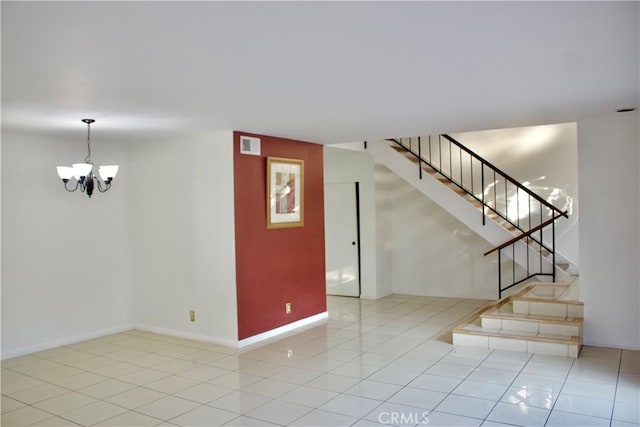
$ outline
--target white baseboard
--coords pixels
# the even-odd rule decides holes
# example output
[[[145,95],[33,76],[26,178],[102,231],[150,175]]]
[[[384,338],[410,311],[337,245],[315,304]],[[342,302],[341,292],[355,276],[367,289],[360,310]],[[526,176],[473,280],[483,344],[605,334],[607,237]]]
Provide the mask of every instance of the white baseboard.
[[[135,329],[141,330],[154,333],[187,339],[215,344],[218,344],[230,347],[237,347],[238,341],[234,340],[216,337],[200,334],[165,328],[143,324],[135,323]]]
[[[237,342],[237,346],[240,348],[281,335],[294,330],[323,320],[328,318],[328,314],[325,310],[325,312],[314,315],[291,323],[244,339]]]
[[[640,350],[640,346],[624,344],[625,345],[606,343],[599,341],[591,341],[583,339],[582,345],[585,346],[600,347],[605,348],[625,350],[638,351]]]
[[[171,336],[222,345],[236,348],[240,348],[263,341],[323,320],[328,318],[328,312],[323,312],[268,331],[242,340],[233,340],[159,327],[139,323],[122,325],[117,327],[105,329],[46,342],[13,350],[5,351],[1,352],[1,360],[7,359],[32,353],[75,343],[135,329]]]
[[[50,349],[62,346],[74,344],[79,342],[102,337],[105,336],[130,330],[134,328],[133,324],[127,324],[116,327],[100,330],[85,334],[76,335],[71,337],[62,338],[47,342],[2,352],[1,359],[2,360]]]

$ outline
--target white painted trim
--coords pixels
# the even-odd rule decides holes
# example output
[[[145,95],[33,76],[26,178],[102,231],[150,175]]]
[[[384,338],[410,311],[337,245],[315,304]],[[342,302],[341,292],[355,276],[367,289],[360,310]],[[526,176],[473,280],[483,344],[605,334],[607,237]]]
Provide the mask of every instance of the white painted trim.
[[[222,345],[230,347],[239,348],[263,341],[328,318],[328,312],[323,312],[257,335],[238,341],[164,328],[152,326],[144,324],[128,324],[113,328],[105,329],[86,334],[78,335],[10,351],[2,352],[1,359],[2,360],[63,346],[135,329],[165,335]]]
[[[630,346],[604,342],[597,340],[598,341],[587,340],[585,340],[583,336],[582,346],[598,347],[625,350],[636,351],[640,351],[640,347]]]
[[[209,343],[218,344],[230,347],[237,347],[239,343],[235,340],[232,340],[200,334],[153,326],[144,324],[136,324],[134,329],[170,336],[204,342]]]
[[[10,351],[2,352],[1,360],[2,360],[50,349],[62,346],[69,345],[84,341],[101,337],[134,329],[133,324],[126,324],[117,327],[99,330],[93,332],[60,339],[39,344],[25,347]]]
[[[314,315],[291,323],[271,330],[263,333],[258,334],[242,340],[238,341],[238,347],[240,348],[278,336],[285,333],[320,321],[328,318],[328,314],[325,310],[325,312]]]

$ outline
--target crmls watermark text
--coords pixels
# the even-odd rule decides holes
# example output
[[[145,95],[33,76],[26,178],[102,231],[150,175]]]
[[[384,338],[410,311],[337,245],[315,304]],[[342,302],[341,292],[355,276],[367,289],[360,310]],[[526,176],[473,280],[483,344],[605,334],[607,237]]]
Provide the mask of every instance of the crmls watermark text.
[[[425,425],[429,423],[427,416],[430,412],[397,412],[391,411],[389,412],[382,412],[378,414],[378,422],[383,424],[402,425],[408,425],[425,424]]]

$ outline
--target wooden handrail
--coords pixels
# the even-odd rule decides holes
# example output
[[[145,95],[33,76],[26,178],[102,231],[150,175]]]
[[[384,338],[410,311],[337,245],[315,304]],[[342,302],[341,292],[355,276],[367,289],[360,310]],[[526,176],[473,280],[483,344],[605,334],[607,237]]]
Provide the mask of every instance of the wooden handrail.
[[[549,225],[555,221],[559,217],[554,217],[535,227],[526,232],[521,235],[514,238],[490,250],[483,255],[486,256],[496,251],[504,248],[511,245],[524,238],[529,236],[539,230]]]

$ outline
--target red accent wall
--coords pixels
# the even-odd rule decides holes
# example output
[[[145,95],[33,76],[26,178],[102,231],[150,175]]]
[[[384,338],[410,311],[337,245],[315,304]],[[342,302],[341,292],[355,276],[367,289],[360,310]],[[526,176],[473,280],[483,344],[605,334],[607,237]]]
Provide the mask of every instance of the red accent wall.
[[[319,313],[326,312],[324,222],[323,146],[316,144],[242,132],[234,132],[234,177],[235,211],[236,275],[239,339],[244,339]],[[281,157],[304,160],[304,227],[267,230],[266,192],[267,157]],[[240,154],[240,135],[261,137],[261,156]],[[292,314],[285,314],[285,305],[289,301],[292,305]]]

